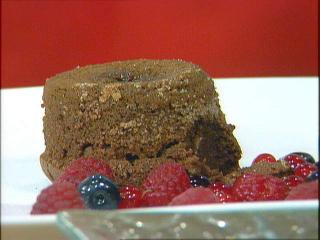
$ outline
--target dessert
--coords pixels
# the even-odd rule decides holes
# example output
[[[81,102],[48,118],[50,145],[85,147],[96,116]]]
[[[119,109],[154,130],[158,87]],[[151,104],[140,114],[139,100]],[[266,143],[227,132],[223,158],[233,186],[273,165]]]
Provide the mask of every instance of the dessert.
[[[132,61],[117,62],[80,67],[57,75],[47,80],[44,88],[43,105],[45,109],[44,124],[45,150],[40,158],[41,166],[48,177],[52,180],[57,179],[64,169],[74,159],[91,157],[101,159],[110,166],[113,172],[114,180],[118,185],[132,185],[139,186],[151,170],[169,160],[179,163],[187,170],[189,174],[207,176],[210,180],[221,179],[224,175],[239,169],[238,161],[241,156],[241,150],[233,134],[234,126],[226,123],[225,117],[220,108],[218,96],[211,78],[199,67],[190,63],[178,60],[130,60]]]
[[[116,209],[161,206],[166,206],[190,204],[211,204],[253,201],[296,200],[303,199],[318,199],[318,162],[313,164],[315,171],[310,173],[306,179],[299,176],[295,175],[295,171],[291,171],[289,175],[284,177],[278,176],[274,176],[274,171],[267,174],[264,172],[258,173],[254,170],[262,168],[254,166],[262,163],[269,164],[271,168],[279,162],[284,166],[288,165],[285,160],[278,160],[274,162],[263,161],[259,162],[253,162],[251,167],[247,167],[246,171],[237,176],[232,184],[228,184],[220,181],[211,182],[203,176],[189,177],[186,171],[182,165],[174,162],[167,162],[153,169],[144,180],[142,185],[138,186],[118,186],[111,181],[112,177],[112,172],[105,170],[99,174],[91,167],[95,162],[100,166],[100,160],[88,159],[88,161],[83,161],[83,159],[75,159],[64,171],[62,175],[65,176],[68,172],[69,176],[55,182],[40,193],[35,204],[33,206],[31,213],[36,214],[54,213],[66,209],[80,209],[84,208],[95,209]],[[77,171],[79,164],[82,164],[85,172]],[[311,164],[303,158],[304,164]],[[295,170],[289,164],[288,167],[292,170]],[[81,178],[83,178],[81,182],[77,182]],[[106,165],[106,169],[110,168]]]
[[[44,89],[43,104],[45,109],[44,130],[46,148],[40,159],[43,170],[54,183],[40,193],[32,209],[31,214],[53,213],[67,209],[116,209],[190,204],[223,203],[250,201],[309,199],[318,198],[318,164],[311,155],[303,152],[291,153],[277,160],[273,155],[266,153],[258,155],[253,161],[251,166],[240,169],[238,162],[241,155],[241,150],[233,134],[234,127],[226,122],[224,114],[221,110],[212,79],[197,66],[183,61],[167,60],[134,60],[130,61],[95,65],[75,69],[55,76],[47,81]]]

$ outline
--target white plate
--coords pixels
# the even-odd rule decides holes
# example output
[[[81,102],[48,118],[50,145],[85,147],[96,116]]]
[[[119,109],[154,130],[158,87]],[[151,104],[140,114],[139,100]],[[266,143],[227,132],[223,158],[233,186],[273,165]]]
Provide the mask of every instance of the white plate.
[[[254,157],[259,154],[265,152],[273,153],[277,158],[294,151],[302,151],[310,153],[318,160],[318,79],[314,77],[298,77],[294,78],[251,78],[229,79],[216,79],[215,84],[220,96],[220,103],[229,123],[236,125],[235,134],[241,146],[243,153],[241,161],[242,166],[249,165]],[[44,149],[44,142],[42,130],[42,119],[43,111],[41,107],[43,87],[31,87],[29,88],[1,89],[1,96],[1,209],[1,217],[3,221],[10,221],[14,216],[20,219],[27,217],[39,191],[50,184],[40,167],[39,158]]]

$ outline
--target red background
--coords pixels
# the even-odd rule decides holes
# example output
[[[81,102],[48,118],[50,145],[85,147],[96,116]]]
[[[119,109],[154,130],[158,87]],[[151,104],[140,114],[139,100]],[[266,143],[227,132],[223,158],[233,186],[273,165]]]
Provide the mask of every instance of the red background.
[[[179,58],[191,61],[200,65],[214,77],[281,76],[318,76],[318,4],[317,0],[265,0],[159,1],[141,0],[121,1],[2,1],[1,42],[1,81],[2,87],[37,85],[43,85],[46,78],[65,70],[89,64],[137,58]]]

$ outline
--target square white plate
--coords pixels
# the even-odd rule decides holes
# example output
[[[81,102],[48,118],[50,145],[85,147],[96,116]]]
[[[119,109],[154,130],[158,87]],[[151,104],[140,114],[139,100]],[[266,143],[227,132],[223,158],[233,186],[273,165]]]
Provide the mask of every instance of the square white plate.
[[[266,152],[271,153],[278,158],[291,152],[298,151],[308,152],[318,161],[319,134],[318,91],[318,77],[291,77],[289,78],[250,78],[228,79],[215,79],[215,85],[219,94],[221,105],[228,122],[236,126],[235,134],[243,151],[243,155],[240,162],[242,166],[250,165],[256,155]],[[39,191],[51,183],[42,172],[39,162],[39,157],[44,149],[44,142],[42,130],[42,121],[43,111],[41,107],[43,87],[28,87],[30,88],[1,89],[1,215],[2,221],[11,222],[15,219],[30,221],[29,213]]]

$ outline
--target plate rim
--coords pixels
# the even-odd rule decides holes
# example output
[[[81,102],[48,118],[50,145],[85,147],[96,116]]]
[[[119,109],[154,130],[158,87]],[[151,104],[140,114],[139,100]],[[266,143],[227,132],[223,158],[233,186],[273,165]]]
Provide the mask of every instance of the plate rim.
[[[183,214],[188,214],[209,212],[220,213],[231,213],[247,211],[246,212],[264,211],[295,210],[293,211],[315,210],[319,208],[319,199],[314,199],[310,200],[294,200],[290,201],[285,200],[275,201],[246,202],[241,202],[221,204],[205,204],[193,205],[171,206],[157,207],[141,208],[129,209],[111,210],[112,213],[131,214],[172,214],[176,213]],[[1,216],[1,225],[33,225],[56,224],[58,215],[67,213],[69,211],[63,211],[56,214],[31,215],[23,216]],[[93,212],[98,210],[83,210]],[[72,210],[76,212],[80,210]]]

